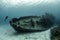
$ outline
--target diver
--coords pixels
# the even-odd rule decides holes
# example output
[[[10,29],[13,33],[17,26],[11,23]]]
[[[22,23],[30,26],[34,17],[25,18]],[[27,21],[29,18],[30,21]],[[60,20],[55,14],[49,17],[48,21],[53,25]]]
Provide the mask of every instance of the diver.
[[[8,17],[7,15],[4,20],[5,22],[8,18]]]

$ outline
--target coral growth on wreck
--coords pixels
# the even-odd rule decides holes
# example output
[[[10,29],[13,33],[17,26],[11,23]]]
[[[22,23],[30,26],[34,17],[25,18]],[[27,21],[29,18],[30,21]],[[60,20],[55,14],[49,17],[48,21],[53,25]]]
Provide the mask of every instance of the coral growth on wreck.
[[[58,25],[58,26],[53,28],[51,31],[51,40],[60,40],[60,25]]]

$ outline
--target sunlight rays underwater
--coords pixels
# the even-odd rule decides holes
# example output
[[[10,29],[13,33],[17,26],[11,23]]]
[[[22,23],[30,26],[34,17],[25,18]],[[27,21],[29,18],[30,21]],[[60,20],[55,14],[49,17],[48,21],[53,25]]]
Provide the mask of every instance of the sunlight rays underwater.
[[[33,6],[40,5],[41,3],[53,3],[53,2],[56,2],[55,0],[2,0],[0,1],[0,5],[2,5],[2,7],[7,7],[8,9],[9,7],[19,7],[24,5],[24,6],[32,6],[33,5]],[[3,4],[3,5],[2,4]]]

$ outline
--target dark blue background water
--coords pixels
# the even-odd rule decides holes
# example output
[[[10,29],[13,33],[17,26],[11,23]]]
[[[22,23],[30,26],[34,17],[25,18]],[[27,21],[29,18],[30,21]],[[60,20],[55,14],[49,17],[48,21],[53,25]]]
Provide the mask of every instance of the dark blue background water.
[[[0,0],[0,25],[5,24],[7,24],[9,21],[10,20],[15,17],[19,17],[18,18],[22,16],[28,16],[33,15],[31,16],[36,15],[38,16],[43,14],[47,12],[50,13],[52,13],[56,18],[58,20],[60,16],[60,0],[47,0],[49,1],[43,0],[40,4],[40,2],[35,3],[31,5],[28,4],[30,3],[24,4],[23,4],[20,6],[17,5],[15,6],[12,5],[7,2],[7,5],[5,2],[1,2],[4,0]],[[4,18],[7,16],[9,16],[9,18],[5,21],[4,22]],[[21,3],[23,3],[22,1]],[[19,3],[19,5],[20,5],[20,4]]]

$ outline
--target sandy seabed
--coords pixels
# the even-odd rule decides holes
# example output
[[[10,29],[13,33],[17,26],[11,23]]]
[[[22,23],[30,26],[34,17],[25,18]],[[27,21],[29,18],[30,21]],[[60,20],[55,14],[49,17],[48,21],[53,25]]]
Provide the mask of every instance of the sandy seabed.
[[[40,32],[28,33],[23,33],[17,34],[13,28],[9,25],[1,25],[0,28],[0,40],[50,40],[50,29],[45,31]]]

